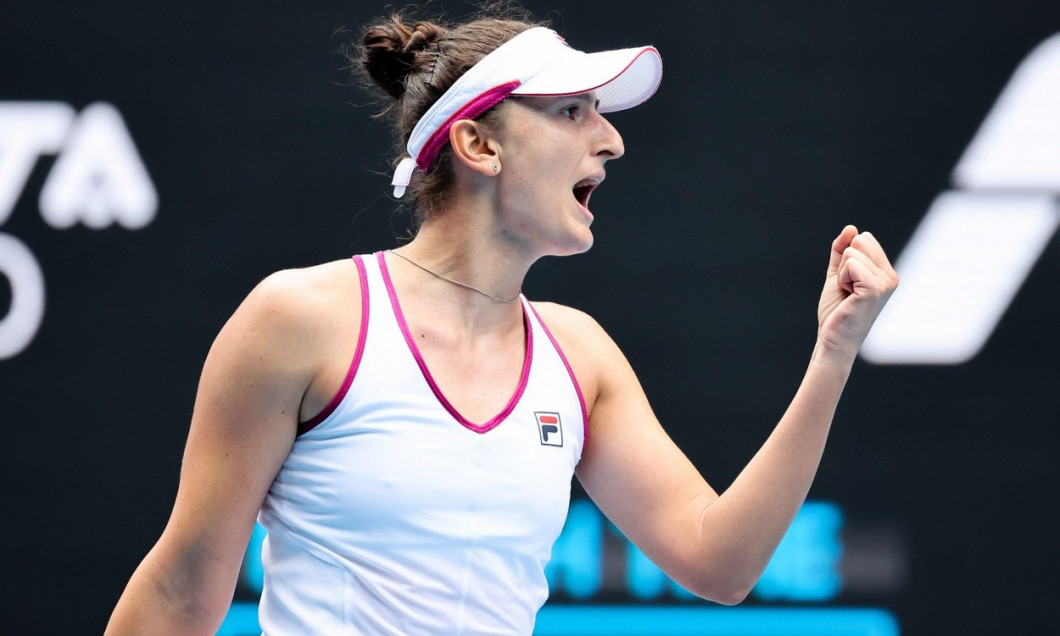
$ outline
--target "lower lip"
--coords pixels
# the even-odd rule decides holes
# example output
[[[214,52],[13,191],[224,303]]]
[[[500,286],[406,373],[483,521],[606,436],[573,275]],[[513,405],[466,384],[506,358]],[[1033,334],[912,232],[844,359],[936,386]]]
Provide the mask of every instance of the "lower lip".
[[[579,201],[575,199],[578,207],[583,213],[587,221],[591,224],[594,219],[594,216],[590,210],[584,205]]]

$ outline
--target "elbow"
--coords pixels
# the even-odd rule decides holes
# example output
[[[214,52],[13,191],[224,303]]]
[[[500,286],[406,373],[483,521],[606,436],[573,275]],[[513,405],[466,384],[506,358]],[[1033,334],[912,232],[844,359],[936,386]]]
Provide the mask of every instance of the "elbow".
[[[692,591],[693,593],[700,597],[725,606],[733,606],[738,605],[746,599],[750,592],[751,587],[745,587],[729,585],[730,586],[717,586],[706,589]]]
[[[680,583],[685,589],[699,597],[722,605],[733,606],[740,604],[748,597],[758,579],[744,581],[736,577],[721,577],[708,575],[699,577]]]
[[[199,549],[176,549],[160,540],[136,570],[114,611],[106,631],[106,635],[155,633],[214,634],[222,623],[231,601],[235,586],[236,575],[232,566],[222,567],[206,551]]]
[[[750,588],[733,588],[733,589],[721,591],[715,594],[709,599],[722,605],[733,606],[740,604],[746,599],[750,592]]]

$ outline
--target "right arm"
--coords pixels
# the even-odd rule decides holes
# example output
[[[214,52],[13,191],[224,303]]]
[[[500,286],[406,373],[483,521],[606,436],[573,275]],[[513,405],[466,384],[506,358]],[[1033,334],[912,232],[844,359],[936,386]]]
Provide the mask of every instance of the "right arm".
[[[281,272],[266,279],[250,294],[221,331],[210,350],[200,380],[174,508],[163,534],[132,576],[111,617],[106,634],[214,634],[223,619],[231,601],[241,561],[261,503],[293,443],[302,402],[318,373],[322,338],[319,326],[314,326],[312,306],[307,310],[303,276],[294,272]]]

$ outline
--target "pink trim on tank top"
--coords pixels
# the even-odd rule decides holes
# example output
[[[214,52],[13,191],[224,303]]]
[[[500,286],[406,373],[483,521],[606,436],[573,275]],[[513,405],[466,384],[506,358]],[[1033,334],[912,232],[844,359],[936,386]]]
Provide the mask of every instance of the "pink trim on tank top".
[[[562,349],[547,326],[531,303],[527,300],[526,304],[534,315],[547,337],[551,342],[567,370],[577,394],[580,405],[583,418],[583,444],[582,451],[583,455],[588,443],[589,435],[589,422],[586,403],[583,392],[570,364]]]
[[[353,381],[359,366],[364,351],[368,327],[370,304],[365,266],[359,255],[352,257],[357,267],[361,291],[361,323],[356,350],[340,390],[331,399],[321,412],[309,420],[298,425],[297,435],[301,435],[313,429],[331,415],[345,397]]]
[[[493,429],[506,419],[515,408],[527,387],[532,360],[533,344],[533,330],[524,306],[523,312],[526,335],[526,347],[520,381],[516,390],[505,407],[500,413],[481,425],[475,424],[460,414],[445,396],[435,381],[409,329],[402,310],[385,261],[384,253],[380,251],[376,255],[393,310],[401,331],[409,348],[427,383],[442,406],[463,426],[476,433],[483,434]]]

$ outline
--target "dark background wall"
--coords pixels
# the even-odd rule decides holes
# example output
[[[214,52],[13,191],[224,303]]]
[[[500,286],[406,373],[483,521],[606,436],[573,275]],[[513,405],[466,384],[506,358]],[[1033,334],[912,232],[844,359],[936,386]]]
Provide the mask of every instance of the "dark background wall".
[[[143,228],[55,229],[42,219],[38,197],[56,160],[53,152],[39,158],[1,232],[29,247],[43,273],[47,301],[43,322],[26,350],[0,362],[1,623],[13,633],[98,633],[130,574],[161,531],[172,503],[200,365],[215,333],[253,285],[270,272],[392,246],[406,223],[387,196],[388,131],[343,70],[341,27],[357,28],[385,7],[363,2],[120,3],[0,0],[0,102],[57,101],[81,110],[101,100],[118,109],[158,193],[157,216]],[[816,300],[832,237],[848,222],[873,231],[895,256],[900,252],[1019,62],[1037,45],[1060,30],[1060,7],[1046,2],[657,2],[535,0],[524,3],[582,50],[654,43],[664,55],[665,77],[659,93],[643,107],[611,116],[626,141],[627,155],[610,166],[608,182],[593,196],[596,246],[584,256],[542,261],[525,286],[530,298],[570,303],[594,314],[626,351],[667,429],[718,489],[725,488],[765,437],[795,390],[814,341]],[[1060,343],[1055,335],[1060,254],[1054,238],[981,354],[960,366],[856,365],[811,497],[841,504],[852,524],[881,529],[899,544],[906,575],[885,589],[846,593],[839,601],[888,607],[908,634],[1035,634],[1053,621],[1057,582],[1057,415],[1060,411]],[[11,303],[12,286],[0,275],[0,319]],[[468,12],[467,3],[442,3],[453,17]]]

